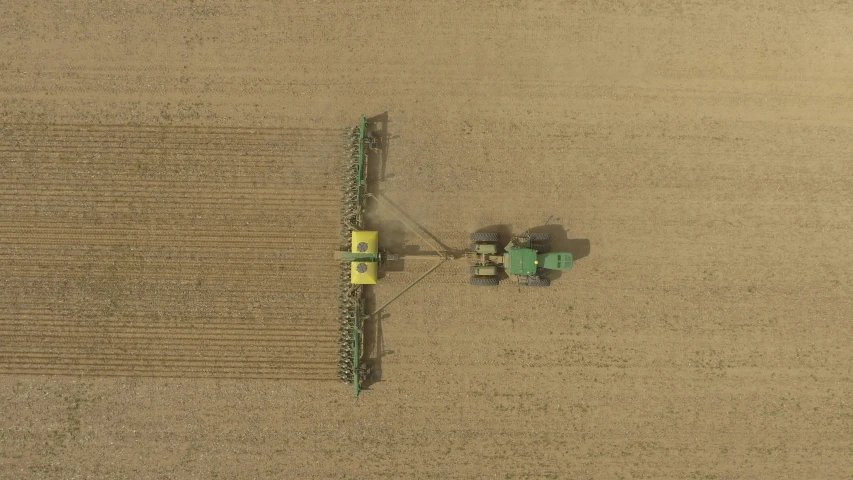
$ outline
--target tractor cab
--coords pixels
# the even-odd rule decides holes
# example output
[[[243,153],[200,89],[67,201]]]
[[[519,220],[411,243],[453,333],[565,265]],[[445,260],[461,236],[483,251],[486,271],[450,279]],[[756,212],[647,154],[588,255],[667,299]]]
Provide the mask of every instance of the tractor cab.
[[[540,267],[547,270],[566,271],[571,270],[573,263],[573,257],[571,253],[565,252],[552,252],[550,253],[539,254],[537,260]]]

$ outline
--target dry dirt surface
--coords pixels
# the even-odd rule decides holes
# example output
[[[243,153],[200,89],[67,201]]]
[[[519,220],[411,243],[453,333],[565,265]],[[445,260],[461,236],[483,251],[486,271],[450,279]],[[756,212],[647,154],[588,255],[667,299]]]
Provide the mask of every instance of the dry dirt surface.
[[[851,478],[853,465],[853,7],[844,2],[509,2],[23,2],[3,1],[0,25],[0,479],[339,478],[676,478],[707,479]],[[539,227],[554,233],[556,245],[576,253],[576,267],[543,289],[469,287],[464,259],[447,262],[369,324],[377,380],[359,399],[335,379],[337,270],[329,252],[338,245],[338,170],[343,132],[363,113],[388,120],[382,160],[373,162],[374,189],[449,250],[465,248],[470,232],[489,226],[504,234]],[[370,301],[384,302],[430,266],[413,260],[389,269]],[[389,247],[415,251],[426,246],[375,205],[372,218]]]

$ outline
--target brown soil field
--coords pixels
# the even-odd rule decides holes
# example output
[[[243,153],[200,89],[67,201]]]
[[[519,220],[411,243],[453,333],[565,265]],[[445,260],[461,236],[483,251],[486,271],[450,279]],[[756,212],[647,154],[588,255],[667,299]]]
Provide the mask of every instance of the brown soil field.
[[[84,2],[2,2],[0,78],[0,479],[334,478],[566,478],[817,479],[853,476],[853,6],[837,2],[676,2],[496,1]],[[339,172],[344,132],[364,113],[384,120],[383,152],[371,161],[372,188],[390,203],[372,207],[372,219],[388,248],[411,252],[427,246],[388,214],[391,204],[449,250],[465,249],[470,232],[491,228],[506,235],[534,228],[552,232],[555,246],[575,253],[576,265],[544,289],[470,287],[464,259],[448,261],[390,306],[366,328],[377,379],[357,400],[336,378],[338,269],[330,254],[339,244]],[[430,266],[410,259],[391,267],[369,295],[373,306],[385,302]]]

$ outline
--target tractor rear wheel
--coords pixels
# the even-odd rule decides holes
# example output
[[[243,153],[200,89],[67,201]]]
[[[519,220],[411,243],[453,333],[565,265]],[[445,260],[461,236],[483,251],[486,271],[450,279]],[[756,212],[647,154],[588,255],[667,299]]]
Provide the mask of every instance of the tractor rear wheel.
[[[500,236],[498,233],[490,232],[480,232],[476,233],[471,233],[471,242],[497,242],[500,240]]]
[[[536,250],[539,253],[548,253],[550,250],[550,245],[542,243],[534,243],[536,244],[532,244],[532,248]]]
[[[546,287],[550,286],[550,279],[536,276],[527,276],[522,282],[523,285],[531,287]]]
[[[549,241],[551,237],[549,233],[529,233],[529,238],[530,238],[532,242],[545,242]]]
[[[470,279],[470,284],[476,286],[495,286],[499,285],[499,279],[495,277],[473,276]]]

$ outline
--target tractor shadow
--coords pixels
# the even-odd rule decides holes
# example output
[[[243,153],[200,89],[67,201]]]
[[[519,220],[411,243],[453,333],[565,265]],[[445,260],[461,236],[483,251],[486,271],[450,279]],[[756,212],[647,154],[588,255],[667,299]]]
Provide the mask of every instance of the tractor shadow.
[[[548,224],[528,229],[529,233],[545,233],[550,235],[550,249],[554,252],[568,252],[572,254],[573,260],[575,262],[589,255],[591,249],[591,245],[589,239],[577,239],[569,238],[567,231],[563,226],[556,224]],[[549,271],[547,277],[553,280],[560,278],[563,272],[557,271]]]

